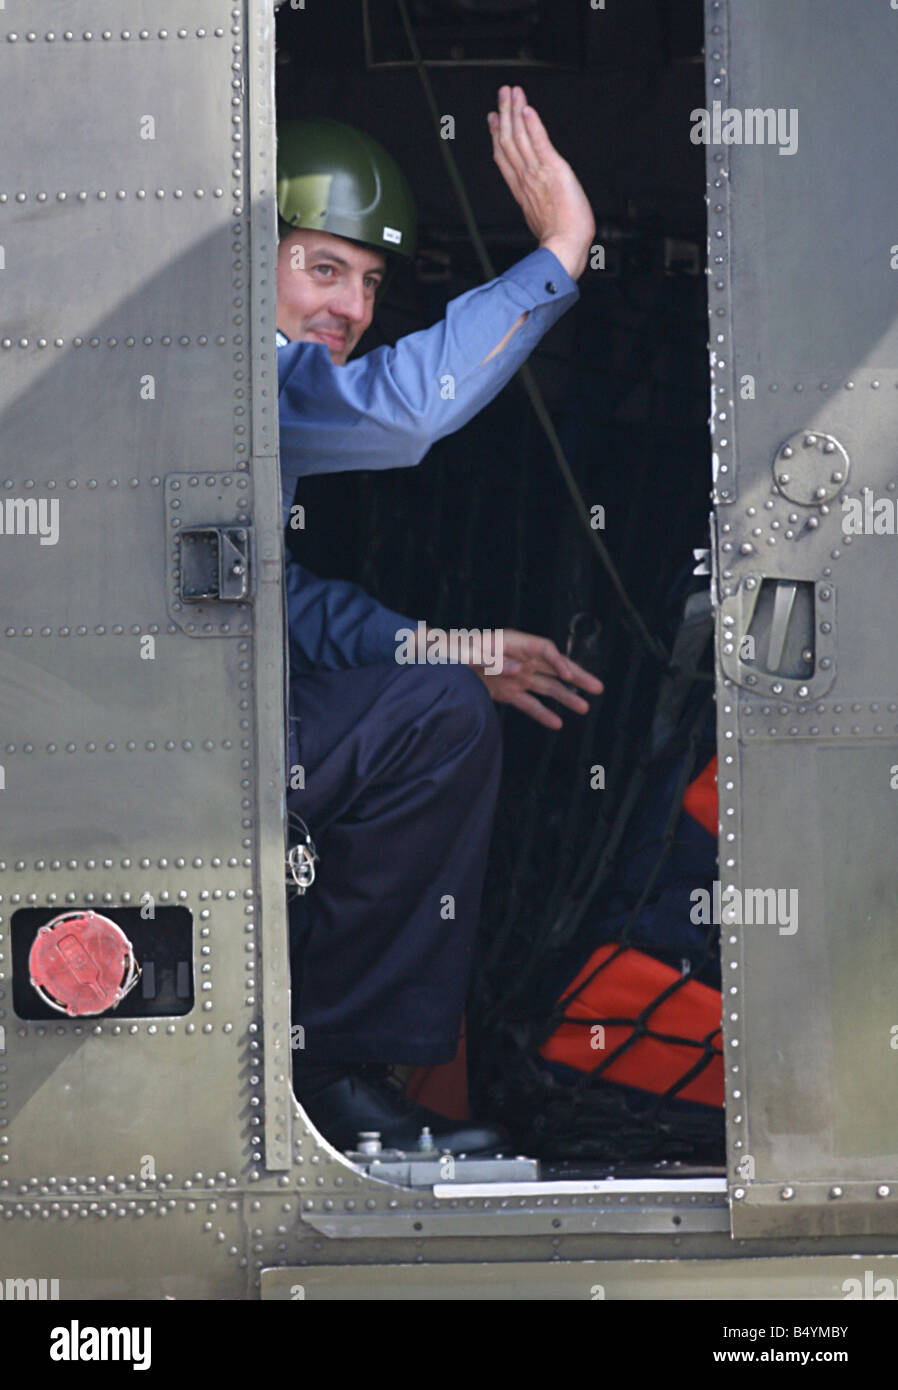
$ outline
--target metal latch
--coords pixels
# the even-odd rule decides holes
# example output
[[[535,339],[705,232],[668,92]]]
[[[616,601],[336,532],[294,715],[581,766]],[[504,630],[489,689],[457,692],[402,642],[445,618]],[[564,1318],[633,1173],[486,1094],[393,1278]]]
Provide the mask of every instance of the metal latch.
[[[727,594],[720,600],[721,634],[720,660],[725,675],[735,683],[759,695],[801,700],[817,698],[829,690],[835,678],[835,590],[832,582],[746,574],[735,594]]]
[[[180,530],[180,597],[183,602],[220,601],[240,601],[249,598],[251,530],[245,526],[195,526]]]

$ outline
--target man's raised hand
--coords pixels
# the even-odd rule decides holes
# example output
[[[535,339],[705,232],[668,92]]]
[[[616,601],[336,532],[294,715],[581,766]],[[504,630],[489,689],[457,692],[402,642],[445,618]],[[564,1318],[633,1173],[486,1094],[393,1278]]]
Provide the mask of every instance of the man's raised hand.
[[[592,209],[580,183],[570,166],[555,149],[537,112],[527,104],[523,88],[503,86],[499,90],[499,111],[488,114],[495,161],[512,194],[522,209],[528,226],[541,245],[553,251],[572,278],[577,279],[583,272],[596,230]]]

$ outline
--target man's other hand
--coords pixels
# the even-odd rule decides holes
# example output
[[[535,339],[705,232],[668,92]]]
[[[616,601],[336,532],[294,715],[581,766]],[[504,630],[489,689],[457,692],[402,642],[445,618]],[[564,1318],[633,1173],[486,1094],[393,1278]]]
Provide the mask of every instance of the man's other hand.
[[[499,111],[487,114],[492,137],[494,158],[512,194],[522,209],[528,226],[541,245],[553,251],[573,279],[577,280],[584,270],[596,230],[592,209],[580,183],[570,166],[555,149],[536,110],[527,105],[523,88],[503,86],[499,90]]]
[[[605,687],[599,679],[561,654],[554,642],[547,638],[503,628],[502,671],[491,675],[484,666],[471,665],[471,669],[481,677],[494,701],[513,705],[545,727],[555,730],[562,728],[562,719],[538,699],[537,695],[548,696],[576,713],[587,714],[590,703],[567,687],[572,684],[591,694],[600,694]]]

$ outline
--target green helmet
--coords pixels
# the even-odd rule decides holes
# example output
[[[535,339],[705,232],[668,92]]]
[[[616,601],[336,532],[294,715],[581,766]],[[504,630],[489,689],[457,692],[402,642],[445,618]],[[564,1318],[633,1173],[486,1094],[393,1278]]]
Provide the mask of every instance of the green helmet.
[[[279,216],[290,227],[316,229],[368,245],[378,250],[410,259],[414,256],[418,217],[412,192],[399,167],[382,145],[362,130],[326,117],[284,122],[278,126],[277,191]]]

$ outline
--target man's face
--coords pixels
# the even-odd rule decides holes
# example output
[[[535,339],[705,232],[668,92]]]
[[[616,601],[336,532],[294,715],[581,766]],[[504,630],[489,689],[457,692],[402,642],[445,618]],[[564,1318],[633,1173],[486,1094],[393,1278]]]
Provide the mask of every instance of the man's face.
[[[372,319],[376,289],[385,275],[385,255],[336,235],[304,229],[295,229],[279,242],[277,269],[277,325],[289,339],[325,343],[335,365],[344,365]]]

